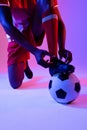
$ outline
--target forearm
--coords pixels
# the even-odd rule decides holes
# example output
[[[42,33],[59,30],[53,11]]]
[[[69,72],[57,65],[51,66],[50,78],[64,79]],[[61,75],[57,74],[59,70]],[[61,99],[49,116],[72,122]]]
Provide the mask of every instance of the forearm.
[[[66,29],[64,23],[60,22],[58,26],[59,26],[58,34],[58,38],[59,50],[64,50],[65,49],[65,45],[66,35]]]
[[[27,50],[33,54],[34,54],[37,49],[37,48],[32,45],[31,43],[26,40],[24,36],[19,30],[14,27],[15,26],[10,25],[9,27],[7,26],[3,26],[4,29],[9,36],[11,36],[11,38],[15,40],[17,44],[18,44],[23,47]]]

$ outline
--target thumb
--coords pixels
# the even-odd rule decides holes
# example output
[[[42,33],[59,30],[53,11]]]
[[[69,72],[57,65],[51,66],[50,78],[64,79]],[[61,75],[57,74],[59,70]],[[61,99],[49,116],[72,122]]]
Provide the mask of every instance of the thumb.
[[[60,54],[59,57],[60,61],[62,58],[62,56]]]

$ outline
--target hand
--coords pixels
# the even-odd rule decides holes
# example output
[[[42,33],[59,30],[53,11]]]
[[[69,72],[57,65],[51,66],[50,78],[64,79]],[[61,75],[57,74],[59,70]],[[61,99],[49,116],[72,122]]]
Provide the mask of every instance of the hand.
[[[72,53],[69,51],[65,49],[66,50],[63,50],[59,51],[59,55],[60,59],[65,58],[65,63],[70,63],[72,60]]]
[[[50,58],[52,56],[45,50],[43,50],[37,49],[34,54],[37,62],[38,64],[45,68],[49,67],[53,64],[50,62]],[[45,56],[48,56],[49,58],[45,60]]]

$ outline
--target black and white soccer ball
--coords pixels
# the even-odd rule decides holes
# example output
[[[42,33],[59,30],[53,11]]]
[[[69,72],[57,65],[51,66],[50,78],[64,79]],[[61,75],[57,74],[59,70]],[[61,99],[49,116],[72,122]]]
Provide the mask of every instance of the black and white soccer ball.
[[[51,95],[56,102],[63,104],[68,104],[74,101],[79,95],[81,89],[80,82],[76,75],[72,73],[73,74],[66,75],[68,74],[56,74],[51,77],[49,84],[49,90]]]

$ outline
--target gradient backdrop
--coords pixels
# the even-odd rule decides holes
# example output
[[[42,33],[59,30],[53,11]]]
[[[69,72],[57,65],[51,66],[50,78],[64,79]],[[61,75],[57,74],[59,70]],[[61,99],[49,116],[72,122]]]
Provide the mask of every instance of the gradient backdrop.
[[[82,77],[87,77],[87,45],[87,32],[86,34],[87,26],[87,13],[86,15],[87,9],[87,1],[85,0],[59,0],[59,8],[63,19],[65,23],[67,32],[66,43],[66,48],[72,51],[73,55],[73,59],[72,64],[76,67],[76,71],[74,72],[78,73],[76,74]],[[2,27],[0,25],[0,73],[8,72],[7,71],[7,63],[6,65],[7,59],[7,39],[5,37],[5,32],[4,32]],[[45,37],[43,45],[40,47],[47,49],[46,39]],[[31,55],[31,65],[33,65],[32,63],[36,61],[32,61],[35,60],[33,56]]]

